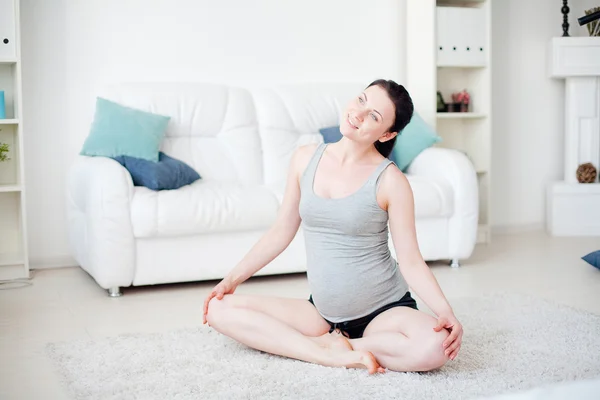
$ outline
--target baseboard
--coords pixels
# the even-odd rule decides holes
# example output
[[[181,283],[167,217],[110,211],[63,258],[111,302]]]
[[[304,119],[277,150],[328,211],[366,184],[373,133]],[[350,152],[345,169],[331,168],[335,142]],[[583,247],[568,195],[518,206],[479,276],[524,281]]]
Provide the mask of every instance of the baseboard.
[[[54,268],[73,267],[80,266],[75,259],[68,255],[60,255],[58,256],[36,257],[30,257],[29,261],[30,269],[49,269]]]
[[[524,224],[500,225],[492,225],[491,229],[493,235],[506,235],[523,233],[530,232],[541,231],[545,230],[545,224],[542,222],[538,223]]]

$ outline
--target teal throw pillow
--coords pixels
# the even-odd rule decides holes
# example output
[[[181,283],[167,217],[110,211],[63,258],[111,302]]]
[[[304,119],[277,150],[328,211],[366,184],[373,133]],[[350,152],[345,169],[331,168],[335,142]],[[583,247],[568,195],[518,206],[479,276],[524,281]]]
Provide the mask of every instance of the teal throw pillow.
[[[414,112],[410,122],[398,136],[393,151],[395,162],[399,169],[405,172],[412,161],[424,150],[434,145],[442,140],[430,126],[422,119],[418,113]]]
[[[184,162],[159,152],[159,162],[154,162],[138,158],[126,156],[119,156],[113,158],[128,170],[135,186],[143,186],[155,191],[164,190],[174,190],[194,182],[201,177],[194,169]]]
[[[165,135],[167,126],[171,117],[156,114],[124,106],[119,104],[99,97],[96,101],[96,106],[94,118],[90,132],[84,144],[80,154],[90,156],[102,156],[109,157],[126,156],[138,158],[158,163],[160,145]]]

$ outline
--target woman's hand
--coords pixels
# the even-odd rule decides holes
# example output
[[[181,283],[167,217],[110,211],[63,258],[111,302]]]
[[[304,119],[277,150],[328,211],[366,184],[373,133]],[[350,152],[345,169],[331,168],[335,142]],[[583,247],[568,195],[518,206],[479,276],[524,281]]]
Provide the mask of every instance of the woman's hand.
[[[237,286],[228,278],[224,278],[220,283],[216,285],[210,293],[205,300],[204,305],[203,320],[203,324],[207,323],[206,315],[207,316],[209,304],[212,298],[216,297],[217,299],[222,300],[225,294],[233,294]]]
[[[438,332],[445,328],[449,330],[450,334],[443,343],[443,346],[446,356],[453,360],[456,358],[460,349],[462,343],[463,329],[460,323],[453,314],[448,315],[440,315],[438,319],[438,324],[433,329]]]

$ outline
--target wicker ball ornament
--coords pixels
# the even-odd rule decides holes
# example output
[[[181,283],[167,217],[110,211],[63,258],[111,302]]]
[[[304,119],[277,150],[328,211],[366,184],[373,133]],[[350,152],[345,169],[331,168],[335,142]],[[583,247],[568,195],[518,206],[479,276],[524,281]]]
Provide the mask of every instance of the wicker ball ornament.
[[[597,174],[597,170],[592,163],[584,163],[579,166],[576,173],[577,179],[580,183],[591,183],[595,182]]]

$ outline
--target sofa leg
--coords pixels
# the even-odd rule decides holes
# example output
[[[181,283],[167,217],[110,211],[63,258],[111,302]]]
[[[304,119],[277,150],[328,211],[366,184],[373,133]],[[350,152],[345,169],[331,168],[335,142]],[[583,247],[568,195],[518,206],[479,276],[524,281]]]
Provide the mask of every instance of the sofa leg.
[[[109,297],[118,297],[122,296],[122,292],[120,291],[120,287],[112,287],[108,289],[108,293]]]
[[[456,268],[460,267],[459,259],[457,258],[455,258],[451,260],[450,265],[452,268]]]

